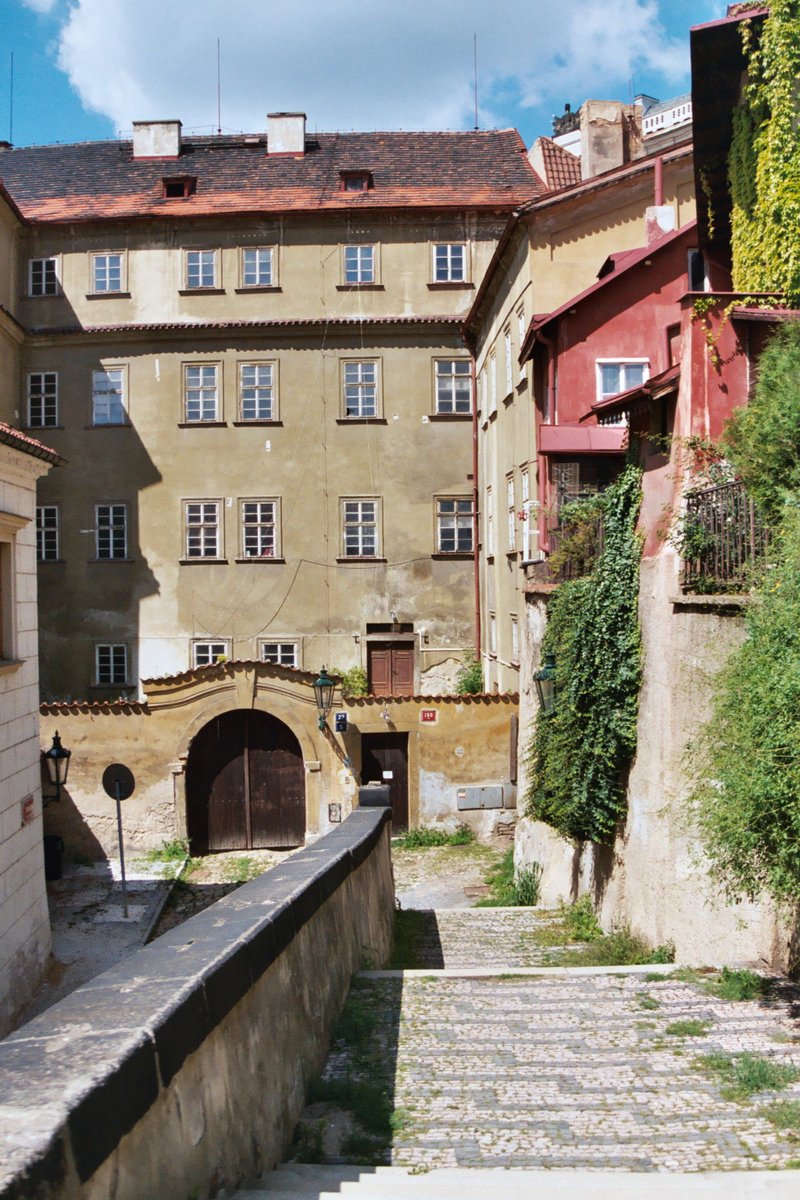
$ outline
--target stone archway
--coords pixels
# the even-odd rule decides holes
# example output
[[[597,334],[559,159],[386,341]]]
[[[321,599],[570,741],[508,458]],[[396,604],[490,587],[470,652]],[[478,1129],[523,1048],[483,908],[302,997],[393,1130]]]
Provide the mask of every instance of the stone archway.
[[[234,849],[285,848],[301,845],[305,840],[306,820],[305,775],[301,744],[289,728],[275,716],[256,709],[236,709],[216,716],[200,729],[190,745],[186,771],[187,831],[194,854]]]

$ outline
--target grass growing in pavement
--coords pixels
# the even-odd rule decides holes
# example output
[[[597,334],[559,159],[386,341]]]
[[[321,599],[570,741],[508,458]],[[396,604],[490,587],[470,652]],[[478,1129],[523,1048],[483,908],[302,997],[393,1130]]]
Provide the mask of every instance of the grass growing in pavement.
[[[515,875],[513,856],[513,849],[509,849],[503,856],[485,875],[484,881],[491,889],[490,894],[478,901],[476,907],[508,907],[531,906],[538,904],[541,869],[537,864]]]
[[[758,1111],[776,1128],[789,1133],[792,1140],[800,1140],[800,1101],[792,1100],[777,1102]]]
[[[674,960],[674,946],[668,944],[663,946],[653,947],[627,927],[621,927],[585,945],[561,952],[554,961],[554,965],[567,966],[614,966],[643,965],[651,963],[668,963]]]
[[[732,970],[725,966],[717,977],[705,980],[703,985],[708,992],[721,998],[734,1001],[748,1001],[767,995],[771,988],[771,984],[769,980],[749,970]]]
[[[637,1000],[640,1008],[647,1010],[658,1010],[661,1006],[661,1002],[654,997],[651,996],[646,993],[637,993]],[[660,980],[661,976],[655,976],[655,978]]]
[[[262,866],[255,860],[246,856],[229,860],[224,867],[224,877],[227,882],[245,883],[257,877],[262,871]]]
[[[393,849],[409,850],[448,846],[459,846],[468,845],[475,841],[475,834],[471,827],[462,822],[452,833],[429,826],[424,826],[412,829],[393,839]]]
[[[685,1037],[695,1037],[704,1036],[709,1030],[711,1026],[709,1022],[697,1019],[682,1019],[674,1022],[667,1026],[665,1031],[667,1035]]]
[[[781,1090],[800,1078],[800,1070],[786,1064],[776,1063],[770,1059],[744,1052],[737,1054],[717,1053],[703,1056],[696,1061],[697,1068],[709,1074],[716,1075],[722,1084],[722,1095],[726,1100],[745,1101],[758,1092],[768,1090]]]
[[[149,863],[160,862],[181,861],[189,856],[189,845],[187,840],[181,838],[163,842],[161,846],[147,851],[143,860]]]

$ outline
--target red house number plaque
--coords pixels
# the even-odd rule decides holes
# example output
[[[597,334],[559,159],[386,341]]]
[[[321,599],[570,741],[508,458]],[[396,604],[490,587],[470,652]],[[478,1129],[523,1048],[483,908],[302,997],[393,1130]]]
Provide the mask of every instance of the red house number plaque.
[[[421,723],[437,723],[438,713],[436,709],[421,709],[420,714],[420,719]]]

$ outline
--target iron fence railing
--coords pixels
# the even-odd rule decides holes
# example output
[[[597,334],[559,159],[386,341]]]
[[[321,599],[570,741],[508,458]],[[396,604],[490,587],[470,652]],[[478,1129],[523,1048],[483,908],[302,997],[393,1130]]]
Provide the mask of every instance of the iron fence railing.
[[[604,540],[604,522],[601,512],[591,516],[569,521],[548,530],[549,551],[548,568],[550,581],[558,583],[578,579],[590,573],[603,550]]]
[[[769,530],[757,512],[742,483],[735,481],[688,494],[680,538],[680,546],[684,563],[682,580],[685,591],[744,590],[748,585],[749,568],[764,558],[769,544]]]

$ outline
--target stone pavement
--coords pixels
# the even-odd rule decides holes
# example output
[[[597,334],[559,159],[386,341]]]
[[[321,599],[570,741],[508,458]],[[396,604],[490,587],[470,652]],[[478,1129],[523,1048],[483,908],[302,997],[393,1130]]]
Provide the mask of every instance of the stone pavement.
[[[560,947],[540,944],[535,935],[553,927],[553,914],[535,908],[507,908],[415,910],[416,933],[414,947],[419,967],[452,969],[471,968],[506,970],[549,965],[558,960]]]

